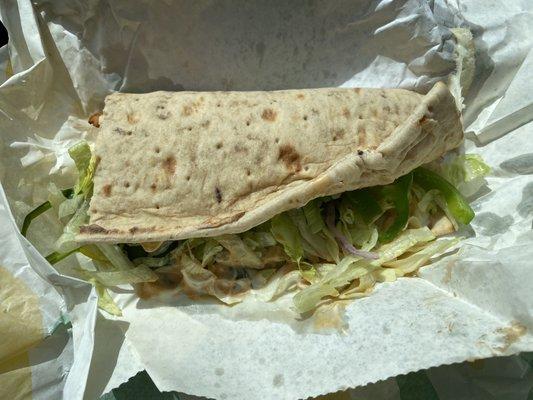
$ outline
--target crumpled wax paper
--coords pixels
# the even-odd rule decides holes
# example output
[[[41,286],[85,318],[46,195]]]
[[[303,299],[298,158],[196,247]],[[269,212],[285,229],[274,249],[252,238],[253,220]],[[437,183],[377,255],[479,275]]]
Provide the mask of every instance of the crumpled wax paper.
[[[19,364],[31,372],[32,391],[37,398],[63,390],[65,399],[95,398],[145,368],[159,388],[224,399],[271,398],[301,398],[353,387],[431,366],[533,350],[532,285],[533,148],[531,114],[531,19],[533,15],[526,1],[499,2],[485,1],[370,1],[261,2],[87,1],[0,1],[0,15],[10,34],[9,51],[1,50],[4,81],[0,87],[0,175],[7,198],[2,198],[1,226],[10,225],[1,249],[3,267],[15,276],[23,265],[27,295],[36,299],[25,304],[34,316],[53,315],[35,336],[13,338],[16,347],[31,348],[52,333],[49,322],[68,314],[73,327],[57,329],[64,338],[45,359],[64,372],[54,381],[51,369],[37,368],[45,362]],[[248,303],[231,308],[189,302],[162,304],[139,302],[129,291],[114,294],[125,314],[119,321],[97,312],[94,292],[84,283],[66,276],[81,261],[72,256],[51,268],[36,251],[49,252],[62,228],[49,212],[31,226],[29,237],[35,248],[15,232],[15,226],[32,207],[46,199],[49,181],[66,188],[73,180],[73,168],[66,152],[70,145],[86,135],[86,116],[102,107],[104,96],[112,91],[141,92],[156,90],[243,90],[340,86],[401,87],[424,91],[454,71],[452,27],[471,28],[475,38],[477,63],[474,81],[465,99],[465,125],[470,133],[465,149],[481,154],[493,168],[485,195],[473,201],[477,216],[472,224],[473,232],[458,252],[420,270],[420,276],[378,286],[372,295],[347,306],[345,333],[319,334],[298,330],[298,322],[287,323],[275,304],[255,316]],[[23,326],[27,313],[15,310],[13,319]],[[52,302],[54,312],[45,309]],[[47,288],[44,293],[35,282]]]

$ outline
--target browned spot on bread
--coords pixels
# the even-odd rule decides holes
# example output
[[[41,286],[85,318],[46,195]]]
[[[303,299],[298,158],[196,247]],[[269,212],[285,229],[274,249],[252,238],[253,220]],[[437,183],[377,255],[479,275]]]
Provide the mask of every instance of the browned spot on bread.
[[[248,169],[246,169],[246,175],[249,176],[251,175],[251,171]]]
[[[152,183],[150,187],[153,192],[155,192],[157,188],[157,187],[156,183]]]
[[[287,144],[279,147],[278,160],[282,161],[285,165],[287,169],[291,169],[297,172],[301,170],[300,154],[298,153],[292,145]]]
[[[188,116],[192,115],[194,111],[194,107],[191,105],[184,105],[182,109],[182,115],[184,116]]]
[[[100,127],[100,123],[99,121],[100,117],[102,114],[102,112],[96,112],[90,116],[88,120],[89,124],[90,124],[98,128]]]
[[[144,227],[139,227],[135,226],[133,227],[132,227],[128,230],[131,234],[140,233],[152,232],[157,231],[157,230],[156,226]]]
[[[205,120],[207,121],[204,121],[201,125],[202,128],[206,128],[209,127],[209,126],[211,122],[210,120]]]
[[[261,116],[262,119],[268,121],[272,122],[275,121],[277,114],[274,110],[270,109],[264,109]]]
[[[222,194],[219,188],[217,186],[215,189],[215,196],[218,203],[221,203],[222,199]]]
[[[126,188],[129,188],[130,187],[130,183],[126,181],[124,184],[125,189]]]
[[[420,121],[418,121],[420,125],[421,125],[427,122],[428,118],[426,115],[424,115],[418,120]]]
[[[93,234],[105,233],[109,233],[109,231],[101,226],[96,224],[92,224],[90,225],[80,226],[80,233]]]
[[[296,98],[302,100],[305,98],[304,94],[300,93],[296,95]]]
[[[198,229],[207,229],[214,228],[234,222],[238,220],[244,216],[246,212],[238,212],[238,213],[225,217],[219,218],[221,217],[212,217],[207,219],[203,221],[202,225],[198,226]]]
[[[364,154],[364,151],[362,150],[358,150],[357,153],[360,157],[361,156]]]
[[[100,156],[96,156],[95,159],[97,165],[100,163],[101,159],[101,157]]]
[[[216,146],[217,149],[221,149],[223,147],[223,143],[222,142],[218,142],[216,145]]]
[[[344,107],[342,113],[343,116],[348,119],[348,117],[349,119],[351,114],[348,108]]]
[[[345,135],[345,130],[343,129],[336,129],[332,131],[333,142],[339,139],[342,139]]]
[[[128,113],[127,116],[127,120],[130,124],[134,124],[138,122],[139,120],[139,119],[136,115],[132,113]]]
[[[176,161],[175,157],[171,156],[168,156],[163,162],[163,167],[166,173],[170,174],[171,175],[175,173],[176,167]]]
[[[386,112],[390,112],[390,106],[386,105],[387,106],[384,106],[383,110]]]
[[[105,197],[109,197],[111,194],[112,190],[112,186],[109,184],[103,185],[102,192]]]
[[[359,88],[355,88],[353,89],[355,93],[359,94],[361,89]]]

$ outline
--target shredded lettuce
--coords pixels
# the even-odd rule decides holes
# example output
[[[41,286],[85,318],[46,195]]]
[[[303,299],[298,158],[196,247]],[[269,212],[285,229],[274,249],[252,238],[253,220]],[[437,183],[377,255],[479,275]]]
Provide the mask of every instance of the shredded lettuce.
[[[117,245],[101,243],[96,245],[97,247],[113,266],[117,270],[129,270],[133,268],[133,264],[125,255],[122,251]]]
[[[306,313],[316,308],[319,303],[328,297],[335,297],[348,298],[359,297],[373,285],[374,281],[388,282],[395,280],[397,276],[401,276],[414,271],[428,261],[431,256],[443,251],[458,241],[453,239],[435,242],[404,259],[397,259],[416,245],[434,240],[435,237],[428,228],[424,227],[419,229],[407,229],[391,242],[381,246],[377,249],[379,260],[370,260],[351,255],[346,256],[337,264],[324,264],[318,269],[323,271],[321,277],[309,286],[294,295],[293,299],[295,307],[299,313]],[[393,268],[389,271],[386,267]],[[355,285],[349,286],[354,281]]]
[[[383,245],[378,248],[379,258],[377,261],[378,264],[382,264],[397,258],[415,245],[431,241],[436,238],[429,228],[424,227],[417,229],[408,229],[403,232],[393,241]]]
[[[213,257],[217,262],[224,265],[233,266],[245,266],[251,268],[261,268],[263,265],[259,256],[253,252],[238,235],[225,235],[214,238],[221,246],[227,250],[227,252],[219,252]]]
[[[67,252],[72,250],[77,247],[75,240],[75,236],[79,231],[80,226],[84,224],[88,221],[88,216],[89,200],[92,194],[93,186],[93,177],[96,164],[96,157],[92,155],[90,147],[87,142],[83,141],[73,146],[69,150],[69,154],[74,161],[78,172],[78,180],[73,189],[73,197],[67,199],[59,205],[58,215],[60,219],[67,217],[72,216],[66,225],[63,233],[56,243],[56,248],[58,252]]]
[[[316,199],[306,204],[302,209],[305,216],[306,223],[310,232],[313,234],[317,234],[325,229],[325,225],[321,215],[320,205],[321,203],[321,199]]]
[[[253,230],[245,232],[240,235],[245,243],[253,250],[258,250],[276,245],[277,243],[276,241],[270,232],[253,229]]]
[[[297,226],[297,231],[300,235],[299,241],[302,245],[305,257],[314,256],[326,260],[334,261],[339,261],[339,248],[334,238],[324,225],[320,230],[313,234],[313,232],[308,224],[303,210],[299,209],[288,212],[287,214],[292,221]]]
[[[138,266],[128,270],[100,271],[86,271],[89,275],[93,276],[96,281],[107,287],[145,282],[155,282],[159,277],[149,268],[143,265]]]
[[[92,155],[90,147],[88,143],[84,141],[82,141],[72,146],[68,151],[70,156],[74,161],[79,175],[78,180],[74,188],[74,194],[84,194],[87,198],[92,192],[94,171],[96,167],[96,157]]]
[[[217,275],[208,269],[203,268],[200,262],[189,255],[183,254],[180,258],[177,266],[181,273],[183,278],[182,285],[185,291],[190,293],[211,295],[215,297],[226,304],[233,304],[242,301],[242,296],[251,289],[251,283],[249,279],[237,279],[231,280],[218,278]]]
[[[59,252],[67,252],[72,250],[78,247],[78,243],[76,242],[75,237],[79,231],[80,226],[84,224],[88,221],[88,217],[87,213],[89,206],[89,201],[84,201],[64,227],[62,235],[58,239],[55,244],[56,250]]]
[[[298,264],[300,262],[304,254],[301,235],[299,233],[298,229],[291,219],[288,214],[284,213],[276,216],[271,220],[271,232],[276,241],[280,243],[289,257]]]
[[[132,260],[135,266],[143,265],[150,268],[161,268],[170,265],[171,261],[169,256],[165,256],[161,257],[139,257]]]
[[[105,286],[92,277],[87,280],[95,287],[98,298],[98,307],[112,315],[117,316],[122,316],[122,311],[117,305],[109,294]]]
[[[213,240],[206,240],[203,250],[202,261],[201,263],[203,268],[204,267],[210,264],[213,260],[215,256],[219,253],[223,251],[223,247],[218,244],[217,241]]]
[[[441,253],[458,243],[460,239],[456,238],[452,239],[444,239],[432,242],[415,253],[407,257],[398,259],[384,263],[384,266],[394,268],[397,276],[402,276],[413,272],[426,263],[430,258],[436,254]]]
[[[333,203],[329,203],[327,207],[327,211],[326,224],[329,230],[333,235],[339,242],[344,250],[346,254],[350,254],[369,259],[374,259],[379,257],[374,253],[367,251],[356,249],[349,238],[352,235],[345,235],[341,230],[342,227],[335,226],[335,207]]]
[[[338,296],[338,287],[346,285],[352,280],[357,278],[359,274],[363,276],[366,272],[364,268],[365,265],[369,266],[369,262],[352,255],[343,258],[335,267],[330,269],[322,276],[320,280],[299,292],[295,294],[293,301],[296,308],[300,313],[305,313],[315,308],[320,300],[327,296]]]
[[[355,229],[350,231],[352,239],[355,244],[360,246],[361,250],[368,251],[372,249],[377,245],[379,237],[379,233],[376,226],[369,227],[363,227],[358,231],[365,236],[355,235],[354,232]],[[364,238],[366,239],[359,241]]]
[[[441,169],[444,177],[449,180],[451,184],[457,188],[457,190],[467,197],[474,195],[485,183],[484,178],[491,172],[491,168],[487,165],[479,155],[475,154],[465,154],[453,158],[449,163],[445,163]]]
[[[291,270],[287,268],[281,268],[269,277],[268,282],[261,288],[253,291],[254,297],[262,301],[270,301],[275,299],[279,296],[293,289],[302,282],[302,276],[299,270]]]

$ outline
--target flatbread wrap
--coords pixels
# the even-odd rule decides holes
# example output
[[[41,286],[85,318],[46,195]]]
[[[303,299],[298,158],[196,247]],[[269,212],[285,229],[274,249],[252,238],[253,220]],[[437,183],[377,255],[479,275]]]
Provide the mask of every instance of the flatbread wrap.
[[[107,97],[100,123],[95,152],[98,162],[94,178],[94,190],[89,211],[89,224],[82,227],[78,239],[82,241],[137,242],[172,240],[243,232],[284,211],[305,205],[312,199],[365,187],[389,183],[420,165],[432,161],[461,143],[463,136],[459,113],[452,96],[444,84],[437,84],[426,96],[400,89],[318,89],[265,92],[158,92],[146,94],[114,94]]]
[[[97,270],[80,272],[101,290],[101,306],[111,313],[119,313],[104,288],[126,283],[135,284],[140,297],[152,297],[167,289],[177,293],[212,296],[230,305],[252,294],[265,302],[294,291],[294,307],[301,314],[334,300],[356,298],[369,294],[374,284],[414,273],[432,257],[457,244],[458,238],[437,239],[473,219],[474,213],[457,188],[479,184],[488,167],[476,156],[448,154],[463,142],[462,119],[454,98],[444,83],[437,83],[426,95],[402,89],[327,88],[265,92],[160,92],[141,94],[113,93],[106,98],[103,112],[90,117],[97,138],[93,148],[83,141],[69,151],[80,173],[76,187],[61,191],[64,201],[58,213],[68,222],[49,261],[56,262],[76,252],[93,259]]]

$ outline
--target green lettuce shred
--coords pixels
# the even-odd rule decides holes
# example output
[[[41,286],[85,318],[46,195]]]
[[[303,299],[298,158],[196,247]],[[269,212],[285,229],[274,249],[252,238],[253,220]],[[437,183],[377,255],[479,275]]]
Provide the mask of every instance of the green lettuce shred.
[[[320,199],[315,199],[310,202],[302,208],[309,231],[313,234],[317,234],[325,229],[325,224],[322,217],[320,207],[321,202]]]
[[[298,264],[300,262],[304,254],[301,236],[296,226],[291,219],[288,214],[284,213],[276,216],[271,220],[271,232],[276,241],[280,243],[289,257]]]

